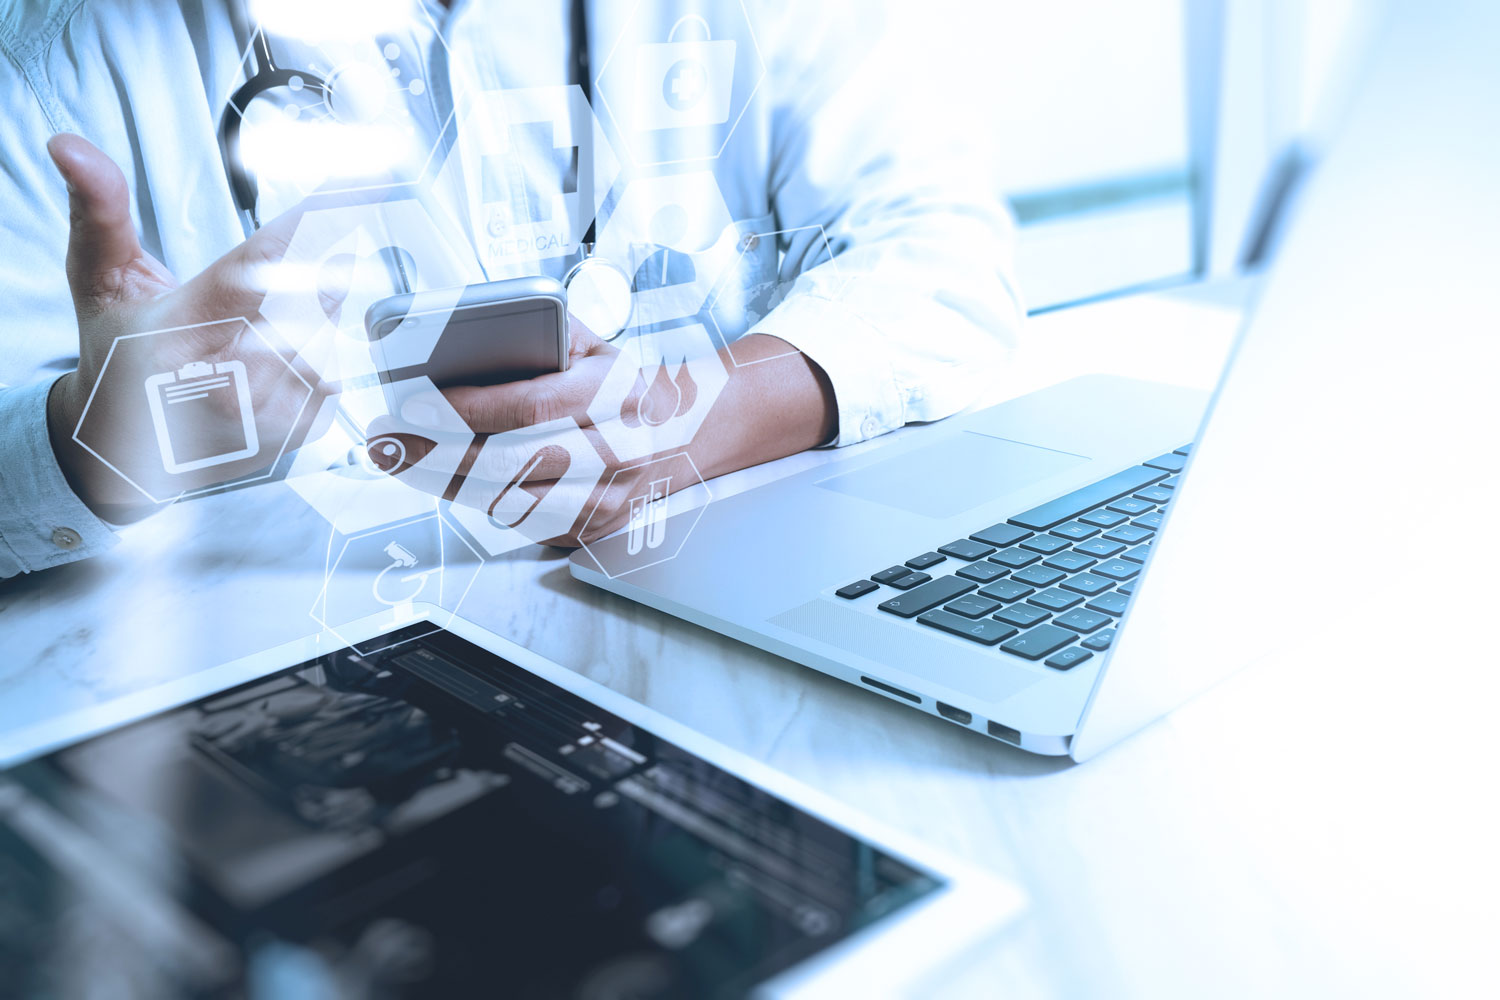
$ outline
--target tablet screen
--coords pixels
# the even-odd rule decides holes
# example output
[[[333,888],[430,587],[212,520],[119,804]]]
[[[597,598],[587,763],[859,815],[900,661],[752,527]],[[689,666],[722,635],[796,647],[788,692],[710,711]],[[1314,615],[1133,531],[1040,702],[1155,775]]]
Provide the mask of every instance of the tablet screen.
[[[623,998],[735,996],[941,887],[942,881],[455,635],[423,624],[377,654],[334,653],[37,758],[0,775],[0,969],[22,970],[21,995],[91,995],[106,983],[110,996],[205,996]]]

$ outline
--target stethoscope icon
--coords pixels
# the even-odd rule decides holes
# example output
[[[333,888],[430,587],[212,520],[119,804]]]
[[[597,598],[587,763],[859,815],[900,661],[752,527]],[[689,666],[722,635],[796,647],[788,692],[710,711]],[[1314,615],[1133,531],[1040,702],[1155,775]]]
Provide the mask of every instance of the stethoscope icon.
[[[388,579],[389,574],[415,569],[420,562],[413,553],[398,542],[390,541],[384,548],[385,555],[393,561],[378,573],[372,585],[372,593],[376,601],[390,607],[412,603],[422,594],[430,577],[441,574],[441,567],[416,571]],[[401,584],[400,596],[392,597],[387,592],[390,586]]]

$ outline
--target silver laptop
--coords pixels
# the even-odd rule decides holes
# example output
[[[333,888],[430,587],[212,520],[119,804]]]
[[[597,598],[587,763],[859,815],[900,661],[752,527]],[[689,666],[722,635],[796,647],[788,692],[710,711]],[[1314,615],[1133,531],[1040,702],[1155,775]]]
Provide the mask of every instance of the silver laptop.
[[[1265,652],[1298,641],[1353,584],[1338,573],[1338,546],[1369,543],[1339,537],[1339,524],[1355,506],[1378,502],[1379,482],[1394,471],[1360,434],[1365,418],[1385,413],[1394,401],[1352,376],[1362,352],[1411,350],[1408,330],[1392,322],[1466,286],[1414,278],[1466,273],[1479,244],[1454,222],[1470,206],[1493,203],[1487,180],[1500,175],[1500,143],[1477,143],[1457,123],[1492,116],[1477,96],[1494,90],[1461,74],[1427,72],[1440,51],[1443,65],[1481,67],[1489,61],[1453,62],[1449,54],[1473,36],[1452,11],[1388,26],[1369,63],[1375,66],[1332,149],[1303,192],[1271,273],[1212,401],[1182,389],[1110,377],[1083,378],[909,434],[885,446],[708,505],[676,559],[610,576],[600,566],[629,566],[626,536],[608,539],[572,556],[575,577],[796,661],[921,711],[1032,752],[1087,759]]]

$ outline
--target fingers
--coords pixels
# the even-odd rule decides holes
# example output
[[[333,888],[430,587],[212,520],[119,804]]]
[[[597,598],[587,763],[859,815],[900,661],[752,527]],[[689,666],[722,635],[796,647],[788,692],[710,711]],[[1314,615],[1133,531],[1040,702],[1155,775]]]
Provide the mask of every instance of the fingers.
[[[70,230],[66,268],[79,320],[84,322],[118,302],[139,296],[153,296],[176,285],[169,272],[142,249],[131,217],[129,189],[122,171],[107,155],[81,136],[62,132],[48,140],[47,150],[69,190]]]

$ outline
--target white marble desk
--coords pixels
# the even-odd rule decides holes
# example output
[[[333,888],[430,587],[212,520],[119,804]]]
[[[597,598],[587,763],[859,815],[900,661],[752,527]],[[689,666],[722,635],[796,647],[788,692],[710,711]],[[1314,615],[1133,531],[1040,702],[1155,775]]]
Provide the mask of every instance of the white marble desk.
[[[572,580],[561,554],[533,546],[487,562],[462,614],[893,824],[1016,880],[1031,897],[1030,913],[1002,949],[977,962],[954,992],[965,995],[1188,996],[1308,993],[1355,995],[1414,985],[1403,949],[1425,947],[1404,927],[1391,947],[1386,894],[1412,891],[1410,872],[1376,874],[1384,857],[1427,847],[1389,804],[1401,794],[1400,815],[1458,778],[1405,768],[1400,753],[1342,753],[1349,734],[1326,717],[1346,693],[1321,650],[1295,649],[1266,660],[1087,766],[1033,757]],[[0,731],[135,690],[315,631],[309,611],[322,580],[328,525],[285,486],[270,485],[176,507],[126,532],[123,544],[102,559],[0,584]],[[1233,332],[1243,287],[1139,296],[1038,317],[1016,366],[994,386],[997,399],[1095,370],[1211,387]],[[719,482],[721,493],[827,459],[815,452]],[[1273,739],[1275,731],[1300,732],[1296,742]],[[1444,947],[1458,946],[1444,922]]]

